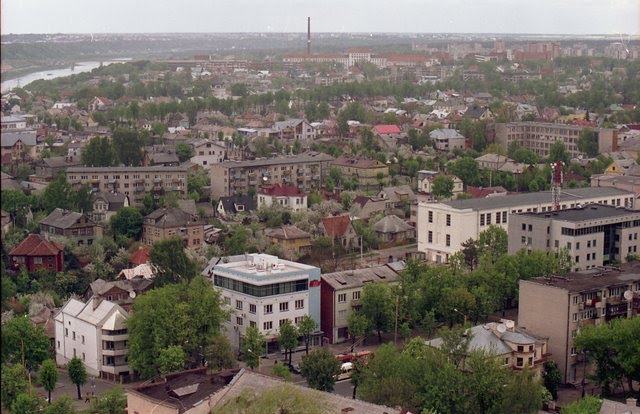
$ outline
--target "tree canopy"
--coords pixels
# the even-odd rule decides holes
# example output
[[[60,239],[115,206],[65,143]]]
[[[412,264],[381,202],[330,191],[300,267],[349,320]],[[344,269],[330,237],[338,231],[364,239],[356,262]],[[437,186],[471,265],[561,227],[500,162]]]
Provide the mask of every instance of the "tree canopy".
[[[313,350],[309,355],[303,357],[302,363],[300,365],[301,374],[307,381],[310,387],[316,389],[323,391],[332,392],[334,387],[337,376],[340,372],[340,363],[335,357],[332,352],[325,348]]]
[[[155,279],[155,286],[159,287],[169,283],[176,283],[182,281],[189,281],[195,277],[198,272],[195,264],[186,254],[183,242],[179,237],[173,237],[172,238],[161,240],[153,244],[149,255],[150,261],[158,270],[158,274]]]

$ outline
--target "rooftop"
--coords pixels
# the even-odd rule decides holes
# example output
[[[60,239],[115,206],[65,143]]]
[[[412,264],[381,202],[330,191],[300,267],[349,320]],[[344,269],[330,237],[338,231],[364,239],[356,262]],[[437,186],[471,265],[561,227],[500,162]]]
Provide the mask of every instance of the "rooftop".
[[[399,273],[404,267],[404,262],[395,262],[401,264],[392,267],[388,264],[374,267],[335,272],[321,275],[321,279],[335,290],[340,290],[354,288],[363,286],[367,283],[378,282],[393,282],[398,281]]]
[[[161,166],[142,166],[136,167],[132,166],[110,167],[71,167],[67,169],[67,175],[71,173],[83,173],[87,172],[104,173],[129,172],[131,171],[142,172],[155,172],[159,173],[178,172],[186,173],[188,168],[181,166]]]
[[[219,166],[227,168],[233,168],[254,167],[301,163],[316,162],[332,161],[333,157],[325,154],[313,152],[306,153],[294,156],[288,156],[242,161],[228,161],[218,164]]]
[[[584,207],[563,210],[551,212],[529,213],[519,213],[522,215],[536,217],[548,217],[557,220],[572,222],[579,222],[618,217],[628,216],[632,215],[640,218],[640,211],[600,204],[591,204]]]
[[[633,282],[640,282],[640,262],[630,262],[617,267],[609,266],[568,273],[561,276],[556,276],[537,278],[526,281],[521,281],[521,283],[532,283],[551,286],[566,290],[571,293],[575,293],[600,289],[604,287],[622,286],[626,286]]]
[[[223,258],[222,262],[214,265],[214,273],[225,272],[252,279],[257,282],[272,282],[274,278],[282,277],[286,277],[303,273],[307,274],[316,267],[281,259],[276,256],[260,253],[244,254],[244,260],[228,260],[226,263]]]

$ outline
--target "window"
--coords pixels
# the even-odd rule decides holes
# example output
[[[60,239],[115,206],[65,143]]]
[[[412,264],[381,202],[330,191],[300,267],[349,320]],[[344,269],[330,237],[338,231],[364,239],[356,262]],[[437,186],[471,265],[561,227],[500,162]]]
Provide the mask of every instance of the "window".
[[[572,244],[571,242],[567,242],[567,249],[570,250],[572,249]]]
[[[428,211],[428,221],[429,223],[433,223],[433,213],[432,211]]]
[[[81,343],[84,344],[85,342],[85,337],[83,334],[81,337]]]
[[[572,318],[573,322],[577,322],[578,320],[578,313],[573,313],[573,317]]]
[[[480,226],[484,226],[485,224],[485,216],[484,214],[480,214]]]
[[[280,313],[281,312],[285,312],[289,310],[289,302],[283,302],[279,304]]]
[[[279,320],[279,327],[281,327],[289,321],[288,319],[283,319]]]
[[[579,250],[580,248],[580,243],[578,242],[576,242],[576,250]]]
[[[303,309],[304,307],[304,300],[302,299],[300,299],[295,301],[295,309]]]
[[[502,213],[502,223],[507,223],[507,212],[505,211],[503,212]]]
[[[295,323],[296,325],[300,323],[300,321],[301,323],[304,317],[300,316],[299,317],[295,317]]]
[[[253,314],[257,313],[256,312],[256,308],[257,308],[255,304],[250,304],[249,307],[249,312]]]
[[[225,295],[224,300],[224,304],[226,305],[230,305],[231,303],[231,299],[230,297],[226,297]]]
[[[517,347],[517,352],[521,352],[520,353],[524,352],[524,346],[520,345],[518,346]]]
[[[496,222],[498,225],[501,221],[501,214],[500,212],[496,212]]]
[[[346,302],[346,293],[344,294],[338,294],[338,303],[342,303]]]
[[[575,256],[575,263],[579,263],[580,256]]]
[[[487,214],[486,217],[486,223],[487,225],[491,225],[492,221],[491,218],[491,214]]]
[[[76,333],[74,330],[72,333],[72,339],[75,340],[76,338]]]
[[[433,233],[432,231],[428,231],[428,243],[432,243],[433,241]]]
[[[555,240],[554,242],[554,246],[555,248],[559,248],[559,240]]]
[[[573,356],[574,356],[578,353],[576,353],[576,348],[574,347],[572,347],[570,351],[570,355]]]
[[[526,244],[526,236],[521,236],[521,242],[522,244]]]
[[[530,223],[528,226],[528,231],[531,232],[532,230],[532,226]]]
[[[356,300],[360,299],[361,293],[361,291],[354,291],[352,295],[352,299]]]
[[[85,361],[86,359],[84,351],[82,354],[82,360]]]
[[[264,305],[264,312],[265,314],[269,314],[273,313],[273,305],[269,304],[270,305]]]
[[[347,316],[347,310],[339,310],[338,313],[338,319],[341,320],[346,320]]]
[[[243,318],[241,317],[236,317],[236,324],[240,326],[244,325],[243,324]]]
[[[446,226],[451,226],[451,216],[452,215],[448,214],[446,216]]]
[[[273,327],[273,323],[272,321],[268,321],[263,323],[263,330],[271,330]]]
[[[510,363],[510,359],[511,358],[507,357],[505,358],[504,359],[504,365],[509,365]]]
[[[518,357],[516,361],[516,366],[518,367],[522,367],[523,365],[523,358]]]
[[[238,310],[242,310],[243,308],[243,302],[239,300],[236,300],[236,309]]]
[[[533,366],[533,357],[529,357],[528,360],[528,364],[529,366]]]
[[[65,328],[65,336],[68,337],[69,335],[68,336],[69,331],[68,333],[68,328]]]
[[[451,237],[448,233],[446,236],[446,246],[450,246],[451,244]]]
[[[249,323],[250,327],[255,328],[257,328],[257,325],[255,321],[250,321]]]
[[[35,265],[36,264],[42,264],[42,257],[34,257],[33,261]]]

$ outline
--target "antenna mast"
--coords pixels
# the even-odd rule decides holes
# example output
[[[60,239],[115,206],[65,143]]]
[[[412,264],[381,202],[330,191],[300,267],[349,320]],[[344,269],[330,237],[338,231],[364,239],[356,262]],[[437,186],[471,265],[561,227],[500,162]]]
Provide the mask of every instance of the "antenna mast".
[[[552,173],[551,181],[552,201],[552,211],[556,211],[560,210],[560,198],[563,181],[563,173],[562,169],[563,165],[563,162],[559,160],[554,163],[551,163]]]
[[[311,55],[311,36],[310,21],[310,17],[308,17],[308,21],[307,40],[307,55]]]

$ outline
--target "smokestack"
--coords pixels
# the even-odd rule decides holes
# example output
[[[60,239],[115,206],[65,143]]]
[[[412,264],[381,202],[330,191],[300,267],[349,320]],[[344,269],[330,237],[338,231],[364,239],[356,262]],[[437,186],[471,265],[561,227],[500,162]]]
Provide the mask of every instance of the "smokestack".
[[[308,21],[307,40],[307,55],[310,55],[311,53],[311,36],[310,21],[310,17],[308,17]]]

